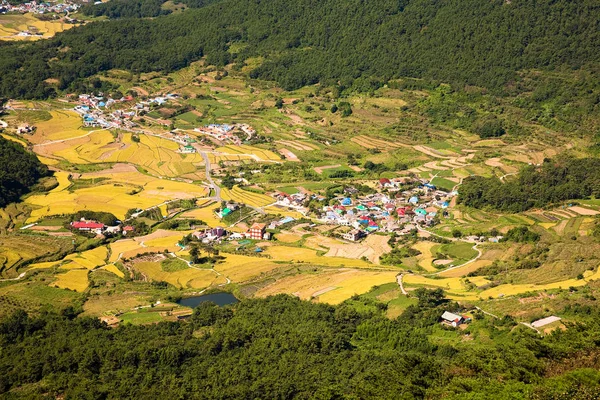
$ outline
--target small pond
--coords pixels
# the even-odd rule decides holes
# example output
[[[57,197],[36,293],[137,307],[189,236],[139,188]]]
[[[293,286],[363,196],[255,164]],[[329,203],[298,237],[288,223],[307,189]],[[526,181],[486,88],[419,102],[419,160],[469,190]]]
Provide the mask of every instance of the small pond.
[[[232,304],[239,302],[237,298],[230,293],[224,292],[219,293],[214,293],[203,295],[183,298],[177,303],[183,306],[194,308],[201,304],[201,303],[209,301],[221,306]]]

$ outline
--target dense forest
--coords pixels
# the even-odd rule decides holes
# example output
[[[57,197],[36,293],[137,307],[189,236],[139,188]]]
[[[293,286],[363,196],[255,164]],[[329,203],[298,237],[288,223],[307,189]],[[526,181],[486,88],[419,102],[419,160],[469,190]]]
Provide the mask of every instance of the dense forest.
[[[196,309],[190,321],[144,326],[125,325],[115,329],[108,328],[97,319],[76,317],[72,309],[33,316],[18,312],[0,323],[0,390],[7,398],[76,398],[80,399],[169,398],[192,399],[259,398],[302,399],[411,399],[443,397],[449,399],[510,399],[521,398],[544,399],[593,399],[600,394],[600,374],[592,360],[597,360],[598,310],[577,306],[569,311],[579,313],[585,322],[544,337],[508,318],[498,319],[478,316],[480,328],[487,331],[488,339],[449,344],[435,343],[427,336],[438,329],[441,312],[459,307],[442,300],[443,292],[420,289],[417,293],[419,301],[394,320],[384,318],[381,304],[361,299],[352,300],[359,308],[348,303],[336,306],[306,302],[283,295],[262,299],[248,300],[222,309],[206,302]]]
[[[559,204],[565,200],[582,199],[590,197],[600,198],[600,159],[594,158],[577,159],[573,158],[566,158],[561,160],[546,160],[540,167],[531,165],[524,167],[514,179],[507,179],[506,183],[495,177],[486,178],[478,176],[470,177],[464,180],[460,188],[459,203],[476,208],[490,208],[510,212],[520,212],[535,207],[543,207],[553,204]]]
[[[9,203],[19,200],[20,196],[29,192],[32,187],[36,184],[39,178],[48,175],[49,172],[46,166],[41,163],[34,154],[29,152],[17,143],[6,139],[0,135],[0,208],[5,206]]]
[[[111,19],[124,18],[136,18],[157,17],[163,15],[167,15],[172,12],[168,9],[162,6],[168,0],[111,0],[111,1],[99,4],[88,4],[82,7],[81,11],[86,15],[98,17],[105,16]],[[220,0],[180,0],[173,3],[178,4],[184,4],[188,7],[195,8],[200,8]]]
[[[284,0],[223,0],[203,7],[152,19],[123,19],[92,23],[60,33],[53,39],[31,43],[0,44],[0,96],[15,98],[40,98],[54,95],[56,89],[43,82],[50,78],[59,79],[58,90],[70,88],[79,80],[112,68],[140,71],[174,71],[203,56],[213,65],[233,63],[240,67],[250,57],[263,56],[265,61],[249,73],[252,77],[276,81],[287,90],[318,82],[330,84],[352,85],[363,90],[375,87],[392,78],[405,77],[428,78],[460,85],[476,85],[500,92],[519,90],[517,71],[535,68],[553,70],[594,69],[600,60],[600,32],[596,24],[600,17],[600,6],[593,0],[484,1],[472,0],[429,1],[423,0],[377,0],[366,2],[359,0],[302,0],[291,2]],[[110,4],[100,6],[109,9],[122,3]],[[486,134],[499,135],[502,131],[490,130]],[[154,3],[147,0],[133,4],[145,5]]]

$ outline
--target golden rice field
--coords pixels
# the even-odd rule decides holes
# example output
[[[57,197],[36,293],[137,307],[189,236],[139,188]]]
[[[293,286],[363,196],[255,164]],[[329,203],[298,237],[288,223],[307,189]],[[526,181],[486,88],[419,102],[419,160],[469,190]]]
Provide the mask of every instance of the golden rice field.
[[[155,281],[164,281],[180,288],[191,288],[198,289],[205,288],[213,284],[225,283],[225,279],[216,275],[212,270],[202,270],[191,268],[174,272],[167,272],[163,271],[159,262],[136,262],[133,267],[149,279]]]
[[[50,155],[63,159],[75,164],[104,163],[130,163],[138,166],[157,176],[172,177],[195,173],[198,169],[204,165],[204,160],[199,153],[185,154],[178,153],[179,145],[172,141],[157,137],[145,135],[139,135],[140,142],[133,142],[131,133],[124,133],[119,140],[114,138],[110,132],[105,130],[98,130],[81,139],[71,142],[60,143],[44,146],[45,148],[36,148],[37,154]],[[46,122],[51,123],[54,119]]]
[[[118,261],[121,254],[132,250],[140,248],[139,243],[132,239],[123,239],[112,243],[109,245],[111,252],[110,256],[108,261],[112,263]]]
[[[424,241],[420,241],[412,247],[422,253],[417,256],[418,265],[427,271],[435,271],[436,269],[432,264],[435,258],[432,253],[432,249],[436,244],[432,242]]]
[[[222,254],[225,258],[225,260],[215,265],[214,269],[218,272],[229,278],[232,282],[237,283],[244,282],[281,267],[281,265],[274,262],[272,260],[248,256],[233,254]]]
[[[214,212],[214,208],[220,207],[216,203],[212,202],[205,205],[200,208],[188,211],[181,215],[183,218],[187,218],[198,219],[204,221],[208,225],[212,227],[219,226],[223,224],[218,218]]]
[[[228,146],[223,146],[214,150],[219,153],[238,155],[253,155],[265,161],[280,161],[281,157],[273,152],[268,150],[261,149],[253,146],[245,145],[234,146],[233,144]]]
[[[97,248],[79,253],[74,253],[69,255],[62,260],[65,261],[71,261],[71,262],[60,267],[66,269],[80,268],[82,267],[91,270],[95,268],[103,265],[106,263],[105,261],[108,255],[108,251],[107,247],[103,246]]]
[[[4,134],[0,134],[0,136],[1,136],[6,139],[20,144],[25,147],[27,146],[27,143],[24,141],[18,138],[8,135]]]
[[[58,21],[41,21],[28,12],[27,14],[11,15],[4,15],[0,16],[0,40],[17,41],[30,41],[53,37],[55,34],[71,28],[77,25],[68,24]],[[41,36],[17,36],[18,32],[27,31],[41,33]]]
[[[100,268],[107,271],[108,271],[116,275],[121,278],[125,278],[125,274],[118,268],[113,264],[109,264]]]
[[[59,180],[59,186],[47,193],[34,195],[27,198],[25,202],[35,207],[28,221],[29,223],[50,215],[68,214],[83,210],[112,212],[118,219],[124,219],[127,211],[133,208],[147,209],[173,199],[186,199],[206,196],[207,190],[203,187],[183,182],[159,179],[136,172],[122,173],[100,173],[90,174],[96,177],[105,177],[110,179],[97,186],[80,188],[72,192],[66,189],[68,180],[65,173],[56,173]],[[85,174],[82,178],[86,178]]]
[[[86,269],[73,269],[66,272],[67,273],[56,274],[56,281],[52,283],[52,285],[63,289],[68,289],[73,290],[78,292],[82,292],[86,290],[89,284],[88,273],[89,271]]]
[[[244,190],[240,188],[236,185],[230,190],[224,187],[221,192],[221,197],[225,200],[235,201],[241,203],[245,204],[252,207],[262,207],[273,203],[274,199],[269,196],[262,194],[250,192]]]
[[[404,284],[409,289],[411,285],[442,288],[446,291],[449,298],[457,299],[470,300],[493,298],[516,295],[532,291],[539,291],[553,289],[584,286],[590,281],[600,279],[600,268],[597,272],[587,271],[584,274],[584,279],[570,279],[552,283],[539,285],[533,284],[503,284],[480,292],[469,290],[466,285],[464,278],[455,277],[438,279],[434,279],[416,275],[406,275],[404,278]],[[482,277],[469,277],[468,280],[477,286],[482,286],[490,282]]]
[[[338,257],[331,257],[319,256],[316,250],[308,249],[299,247],[281,246],[270,246],[264,250],[264,254],[270,255],[272,260],[281,261],[286,261],[292,263],[302,263],[320,265],[324,266],[339,267],[366,268],[372,267],[372,264],[360,259],[353,259]]]
[[[46,121],[41,121],[34,124],[37,128],[34,135],[29,138],[33,144],[37,144],[52,141],[71,139],[81,137],[88,134],[91,131],[82,129],[82,121],[80,115],[73,111],[61,110],[50,111],[52,118]]]
[[[327,270],[314,274],[300,274],[286,277],[271,284],[259,290],[255,295],[259,297],[264,297],[280,293],[285,293],[297,296],[302,299],[306,300],[313,299],[317,301],[332,304],[338,304],[356,294],[362,294],[368,292],[373,286],[387,283],[394,282],[396,278],[396,272],[376,271],[345,269],[336,269],[334,270]]]

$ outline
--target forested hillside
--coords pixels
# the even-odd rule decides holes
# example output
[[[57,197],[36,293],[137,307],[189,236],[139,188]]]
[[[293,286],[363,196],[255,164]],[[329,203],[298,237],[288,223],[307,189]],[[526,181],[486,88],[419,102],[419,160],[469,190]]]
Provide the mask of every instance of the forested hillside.
[[[249,0],[223,0],[205,7],[153,19],[132,19],[93,23],[61,33],[49,41],[27,44],[3,44],[0,60],[0,96],[32,98],[51,96],[55,89],[44,82],[48,78],[59,79],[58,89],[67,89],[78,80],[114,67],[136,71],[173,71],[205,55],[209,63],[220,65],[232,62],[240,64],[249,57],[264,56],[266,61],[251,72],[252,77],[276,81],[287,89],[318,82],[351,84],[360,89],[368,89],[388,79],[403,76],[430,78],[460,85],[478,85],[498,91],[519,90],[516,71],[534,68],[554,70],[564,68],[594,70],[600,60],[600,32],[596,24],[600,17],[600,6],[593,0],[488,1],[470,0],[429,1],[423,0],[378,0],[366,2],[355,0],[302,0],[291,2],[284,0],[253,1]],[[229,51],[233,43],[240,43],[236,53]]]
[[[74,310],[31,317],[20,311],[0,323],[0,393],[10,392],[9,398],[72,398],[95,399],[154,398],[219,399],[233,398],[394,399],[444,398],[451,399],[562,399],[590,399],[598,397],[600,376],[593,361],[597,351],[595,339],[599,330],[596,310],[576,308],[577,312],[587,316],[586,323],[543,337],[509,319],[479,320],[489,338],[482,343],[469,341],[452,344],[435,343],[429,338],[442,312],[457,306],[440,301],[441,290],[432,292],[420,289],[418,305],[409,307],[398,319],[388,320],[372,301],[361,304],[361,312],[351,305],[331,306],[306,302],[282,295],[265,299],[243,301],[232,308],[219,308],[206,302],[196,310],[190,322],[108,328],[96,319],[75,317]],[[456,334],[449,331],[446,340]]]
[[[10,203],[18,200],[20,196],[30,191],[31,187],[36,184],[39,178],[48,175],[48,168],[40,162],[34,154],[27,151],[19,144],[0,136],[0,207],[3,207]]]
[[[539,167],[530,165],[522,169],[516,178],[503,182],[495,177],[488,178],[477,176],[465,179],[460,189],[459,203],[478,208],[492,208],[498,210],[512,212],[521,212],[534,207],[545,207],[552,204],[558,204],[564,200],[583,199],[589,197],[600,198],[600,159],[593,158],[577,159],[569,158],[562,160],[548,160]]]

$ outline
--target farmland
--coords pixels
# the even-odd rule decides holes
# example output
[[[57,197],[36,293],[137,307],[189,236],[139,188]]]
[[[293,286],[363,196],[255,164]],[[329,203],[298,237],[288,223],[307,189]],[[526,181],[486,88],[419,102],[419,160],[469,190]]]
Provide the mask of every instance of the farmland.
[[[285,293],[316,302],[337,304],[367,293],[375,286],[389,288],[373,297],[388,303],[390,317],[396,316],[415,300],[400,294],[396,279],[402,273],[404,289],[410,294],[420,287],[444,289],[449,298],[486,305],[487,300],[590,285],[597,277],[598,266],[589,251],[598,247],[592,235],[600,205],[593,199],[515,214],[471,208],[449,202],[446,215],[439,209],[438,223],[393,241],[388,231],[372,234],[357,242],[348,242],[341,237],[352,228],[325,225],[315,212],[324,206],[319,197],[334,205],[344,188],[355,185],[363,192],[382,192],[379,179],[420,178],[447,192],[460,189],[463,179],[473,175],[509,179],[525,165],[582,147],[578,139],[568,144],[559,133],[533,126],[532,141],[519,138],[483,139],[471,132],[442,124],[430,125],[421,109],[429,93],[381,87],[372,96],[353,94],[347,98],[353,112],[348,117],[332,111],[332,98],[311,87],[289,92],[247,81],[233,70],[223,77],[199,63],[166,76],[149,72],[133,79],[124,71],[112,70],[102,77],[126,93],[131,90],[148,98],[159,93],[177,92],[165,105],[150,105],[125,128],[83,127],[82,116],[70,109],[78,100],[44,101],[11,101],[11,111],[2,117],[10,126],[3,135],[32,149],[54,172],[50,190],[33,192],[17,207],[6,208],[2,217],[13,230],[37,222],[25,232],[35,232],[41,239],[27,244],[21,235],[2,237],[3,276],[10,279],[44,277],[44,288],[88,295],[93,315],[112,315],[117,308],[131,324],[161,321],[160,313],[142,313],[131,309],[149,302],[207,290],[228,290],[243,298]],[[140,224],[143,231],[132,236],[92,237],[63,228],[72,214],[83,211],[106,212],[127,223]],[[229,239],[204,243],[187,235],[222,226],[230,234],[243,235],[255,221],[266,225],[274,240]],[[538,244],[475,242],[470,237],[496,230],[499,235],[524,225],[541,236]],[[193,129],[211,124],[248,124],[256,130],[256,136],[241,135],[240,143],[201,134]],[[220,218],[217,212],[229,204],[242,210],[229,218]],[[302,204],[281,203],[281,195],[306,196]],[[25,123],[36,127],[30,134],[19,135],[13,130]],[[402,248],[402,256],[384,264],[381,257]],[[540,265],[523,263],[542,251],[546,254]],[[191,248],[199,247],[199,264],[191,263]],[[112,105],[122,111],[131,110],[132,102]],[[179,116],[167,117],[175,109],[189,110]],[[282,97],[282,109],[275,108],[275,99]],[[351,194],[354,202],[364,194]],[[109,110],[95,110],[106,117]]]
[[[0,40],[12,41],[29,40],[38,40],[53,37],[55,34],[71,28],[76,25],[66,23],[61,21],[42,21],[29,13],[21,15],[0,15]],[[27,32],[32,33],[29,35],[19,35],[19,33]]]

